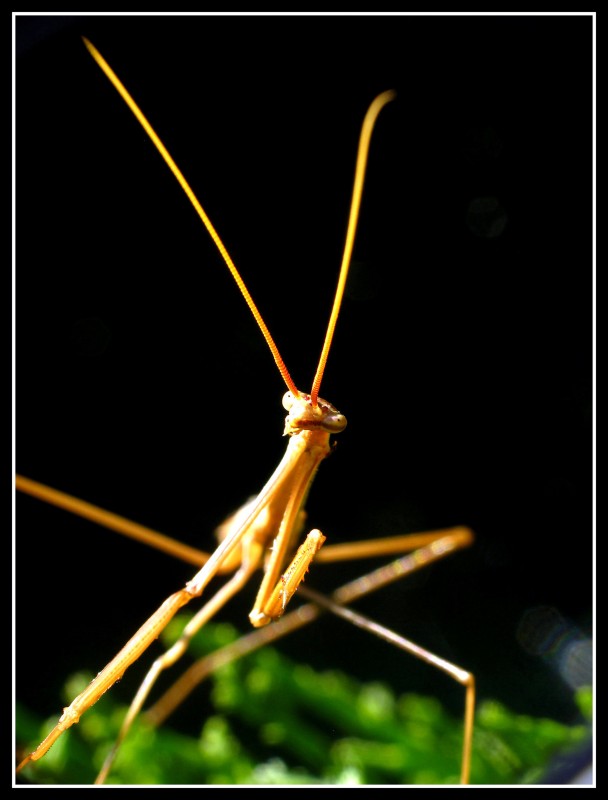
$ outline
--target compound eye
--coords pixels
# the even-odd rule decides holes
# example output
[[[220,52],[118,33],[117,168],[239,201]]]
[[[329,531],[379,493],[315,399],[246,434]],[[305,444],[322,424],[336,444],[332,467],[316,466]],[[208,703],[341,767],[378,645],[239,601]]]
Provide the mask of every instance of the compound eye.
[[[327,416],[323,423],[323,428],[331,433],[338,433],[345,429],[347,422],[346,418],[343,414],[337,413],[336,414],[328,415]]]
[[[290,411],[295,401],[295,397],[291,391],[287,391],[284,395],[282,399],[282,404],[285,410]]]

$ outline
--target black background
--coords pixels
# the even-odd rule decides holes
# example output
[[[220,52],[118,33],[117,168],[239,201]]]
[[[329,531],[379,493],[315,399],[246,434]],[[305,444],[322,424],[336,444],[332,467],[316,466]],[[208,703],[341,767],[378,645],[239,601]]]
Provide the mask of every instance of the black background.
[[[361,610],[475,673],[481,697],[498,697],[519,712],[575,720],[571,689],[559,674],[569,645],[590,634],[592,599],[592,292],[591,223],[592,21],[590,17],[401,17],[18,18],[17,22],[17,471],[206,549],[213,548],[212,528],[261,487],[282,455],[282,382],[256,328],[207,235],[169,172],[82,45],[81,33],[97,45],[141,105],[191,183],[240,269],[299,387],[308,389],[316,366],[341,255],[359,127],[367,105],[378,92],[394,87],[399,98],[383,111],[374,135],[351,281],[322,391],[350,420],[333,456],[322,466],[308,501],[309,518],[333,543],[466,523],[476,531],[475,547],[359,605]],[[21,496],[17,514],[17,694],[37,712],[60,712],[59,687],[70,672],[83,667],[97,672],[164,598],[191,577],[193,569]],[[463,692],[447,679],[332,619],[283,643],[282,650],[320,668],[336,667],[438,696],[458,710]],[[328,590],[375,564],[317,567],[310,572],[309,585]],[[255,587],[222,614],[245,630]],[[116,688],[129,696],[142,670]]]

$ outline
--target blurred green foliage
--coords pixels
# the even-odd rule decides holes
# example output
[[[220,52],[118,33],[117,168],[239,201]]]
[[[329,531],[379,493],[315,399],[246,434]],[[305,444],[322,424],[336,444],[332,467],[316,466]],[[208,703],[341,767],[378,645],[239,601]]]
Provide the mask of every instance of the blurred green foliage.
[[[270,646],[218,670],[209,678],[215,713],[203,721],[199,736],[191,737],[170,729],[170,722],[156,730],[140,718],[120,750],[108,782],[115,784],[238,784],[261,785],[317,784],[458,784],[463,721],[450,716],[436,699],[408,694],[397,696],[382,683],[360,683],[339,672],[317,672],[305,665],[292,663]],[[478,784],[527,784],[540,782],[552,756],[582,746],[590,737],[591,690],[580,690],[581,723],[571,727],[551,720],[513,714],[496,701],[483,701],[477,709],[471,782]],[[110,692],[36,763],[28,766],[20,777],[24,782],[56,784],[91,784],[119,730],[126,708],[115,703]],[[41,720],[23,708],[17,707],[17,739],[28,753],[48,732],[56,720]],[[191,651],[198,657],[230,642],[237,634],[229,625],[208,625],[192,644]],[[67,703],[92,679],[81,674],[72,676],[66,685]],[[165,638],[171,642],[184,625],[184,618],[174,620]]]

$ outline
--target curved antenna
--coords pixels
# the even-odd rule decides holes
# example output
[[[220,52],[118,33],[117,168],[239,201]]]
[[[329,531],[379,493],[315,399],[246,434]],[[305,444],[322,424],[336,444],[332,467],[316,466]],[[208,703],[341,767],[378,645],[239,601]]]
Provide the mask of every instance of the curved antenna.
[[[396,96],[396,92],[389,90],[377,96],[369,107],[363,122],[359,143],[349,218],[345,244],[336,292],[324,343],[310,395],[312,405],[316,407],[320,387],[341,305],[353,248],[361,201],[369,148],[371,137],[376,120],[382,108]]]
[[[299,392],[292,379],[273,339],[245,284],[217,232],[185,178],[166,148],[128,91],[97,49],[88,39],[82,37],[84,43],[92,57],[116,89],[142,126],[172,172],[192,204],[219,251],[258,325],[267,343],[281,375],[288,388],[294,395],[298,396]]]

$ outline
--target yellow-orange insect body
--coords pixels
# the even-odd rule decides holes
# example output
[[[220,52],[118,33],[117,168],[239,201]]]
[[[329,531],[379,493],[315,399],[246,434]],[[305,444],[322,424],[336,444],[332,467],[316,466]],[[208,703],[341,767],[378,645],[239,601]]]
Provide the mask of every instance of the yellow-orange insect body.
[[[373,128],[381,109],[395,97],[392,91],[383,92],[372,102],[363,122],[357,160],[350,215],[336,293],[319,362],[310,393],[302,393],[294,383],[264,321],[219,235],[179,168],[134,100],[98,50],[85,38],[85,46],[141,124],[191,202],[215,244],[263,334],[280,373],[288,389],[282,401],[287,413],[284,432],[289,438],[285,455],[258,495],[250,501],[223,526],[218,547],[213,553],[192,556],[200,569],[184,587],[170,594],[83,692],[72,701],[43,742],[21,762],[19,769],[42,758],[65,731],[77,722],[151,645],[180,608],[203,595],[205,602],[186,627],[178,642],[156,659],[134,699],[117,742],[100,772],[99,783],[104,781],[121,742],[142,707],[160,673],[172,666],[184,653],[192,636],[222,608],[262,566],[264,575],[249,617],[254,628],[263,629],[272,621],[271,635],[263,637],[260,630],[259,643],[284,634],[292,624],[285,615],[288,604],[302,583],[314,559],[331,561],[337,551],[329,546],[322,548],[327,537],[317,529],[311,530],[298,548],[298,540],[304,524],[304,508],[310,487],[319,466],[331,450],[330,437],[344,430],[347,419],[332,405],[318,396],[340,308],[352,253],[363,188],[366,162]],[[466,709],[461,778],[464,783],[468,780],[474,708],[474,676],[344,607],[354,599],[472,542],[469,529],[461,528],[413,537],[403,536],[372,544],[374,555],[415,550],[415,558],[406,557],[336,591],[330,599],[315,594],[313,610],[300,616],[296,626],[312,621],[322,607],[388,639],[443,671],[466,687]],[[18,478],[18,489],[93,519],[126,535],[137,535],[152,546],[161,546],[176,557],[184,557],[181,548],[144,531],[135,534],[132,524],[100,509],[85,508],[81,502],[24,478]],[[341,545],[343,558],[361,558],[361,543],[355,546]],[[218,574],[230,575],[215,593],[208,596],[208,585]],[[243,651],[234,647],[234,658]]]

